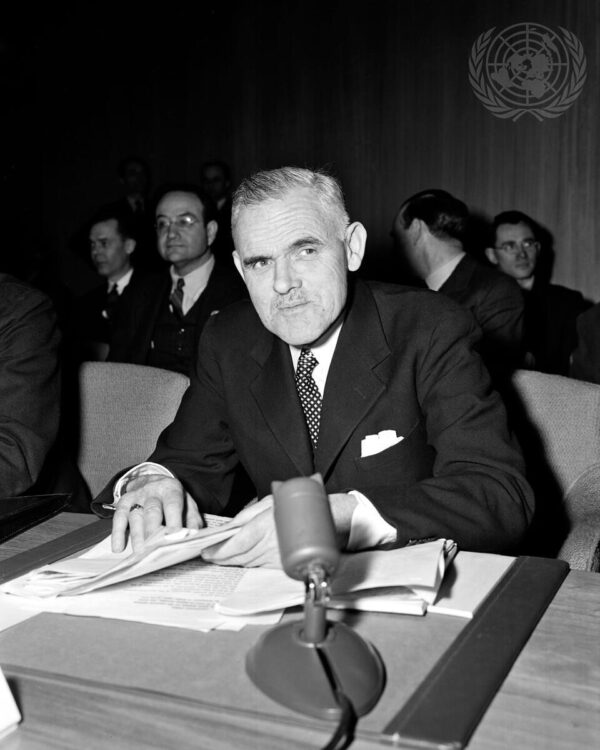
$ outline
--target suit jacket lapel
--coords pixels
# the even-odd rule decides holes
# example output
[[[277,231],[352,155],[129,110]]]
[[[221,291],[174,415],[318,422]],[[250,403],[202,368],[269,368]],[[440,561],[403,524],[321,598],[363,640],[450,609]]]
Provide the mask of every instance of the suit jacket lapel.
[[[326,383],[321,419],[318,445],[315,457],[315,467],[324,477],[354,430],[383,392],[390,376],[391,359],[388,345],[383,332],[376,304],[368,287],[357,281],[331,364]]]
[[[294,372],[288,345],[265,330],[253,349],[252,355],[261,367],[260,373],[250,385],[250,389],[266,422],[276,438],[297,468],[299,475],[309,475],[314,472],[313,455],[307,428],[294,381]]]

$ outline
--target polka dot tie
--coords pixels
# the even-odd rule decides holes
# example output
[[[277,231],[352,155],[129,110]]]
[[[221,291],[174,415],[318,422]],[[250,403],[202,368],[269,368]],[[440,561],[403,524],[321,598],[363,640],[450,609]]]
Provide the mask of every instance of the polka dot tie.
[[[295,379],[296,385],[306,421],[309,431],[313,448],[316,450],[319,431],[321,407],[322,399],[317,386],[312,376],[312,373],[318,362],[311,350],[307,348],[303,348],[300,355],[297,366]]]

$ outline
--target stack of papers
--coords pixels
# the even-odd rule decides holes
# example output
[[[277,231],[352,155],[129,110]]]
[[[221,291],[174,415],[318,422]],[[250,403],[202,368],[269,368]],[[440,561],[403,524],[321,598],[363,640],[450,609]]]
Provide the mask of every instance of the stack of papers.
[[[288,578],[281,569],[223,567],[204,562],[200,557],[202,550],[231,536],[239,527],[235,520],[211,517],[209,527],[201,530],[182,529],[171,531],[162,527],[147,541],[143,550],[134,553],[130,548],[119,554],[111,553],[110,537],[80,555],[41,567],[0,587],[0,609],[7,626],[24,612],[32,615],[43,611],[132,620],[162,625],[204,630],[217,628],[238,629],[249,623],[270,624],[276,623],[285,608],[304,603],[304,583]],[[456,552],[456,546],[452,541],[442,539],[395,550],[365,552],[343,555],[331,582],[331,607],[420,615],[440,605],[439,595],[446,572]],[[437,611],[469,617],[513,559],[484,555],[499,561],[482,580],[474,579],[458,607],[448,603]],[[465,566],[473,573],[478,568],[476,564]],[[461,557],[477,553],[461,553]]]

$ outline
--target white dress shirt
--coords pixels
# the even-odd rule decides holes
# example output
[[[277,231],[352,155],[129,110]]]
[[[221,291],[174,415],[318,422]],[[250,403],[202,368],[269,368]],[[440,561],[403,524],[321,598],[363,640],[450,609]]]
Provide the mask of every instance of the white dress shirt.
[[[109,282],[108,286],[108,290],[109,294],[115,287],[118,294],[121,295],[126,287],[130,282],[133,272],[133,268],[131,268],[115,282]]]

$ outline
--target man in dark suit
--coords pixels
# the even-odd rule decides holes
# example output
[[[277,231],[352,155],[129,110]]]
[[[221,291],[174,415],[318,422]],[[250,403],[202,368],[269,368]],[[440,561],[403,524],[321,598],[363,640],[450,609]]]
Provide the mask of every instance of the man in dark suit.
[[[218,231],[212,201],[189,185],[166,190],[158,202],[156,212],[156,226],[159,254],[171,266],[162,274],[149,277],[138,287],[119,311],[119,326],[114,334],[108,360],[149,365],[181,372],[186,374],[196,350],[201,331],[208,319],[222,308],[248,294],[235,269],[216,265],[211,248]]]
[[[508,211],[498,214],[493,221],[493,244],[486,249],[487,258],[503,273],[516,280],[523,294],[525,302],[524,335],[525,364],[532,369],[568,376],[571,356],[577,342],[576,319],[590,306],[579,291],[549,283],[549,273],[545,272],[543,260],[549,249],[542,240],[546,232],[530,217],[519,211]]]
[[[90,258],[98,274],[103,280],[102,284],[83,295],[75,301],[75,305],[73,325],[79,359],[105,360],[112,340],[119,312],[125,301],[139,283],[143,276],[142,272],[135,270],[132,265],[132,257],[137,247],[134,229],[127,215],[119,211],[112,205],[99,210],[90,223],[89,236]]]
[[[360,268],[367,234],[360,222],[349,223],[339,184],[329,176],[303,169],[285,168],[257,174],[243,182],[234,195],[233,222],[236,264],[248,287],[252,302],[241,302],[213,317],[204,330],[190,386],[173,423],[161,436],[150,462],[133,468],[98,496],[97,506],[114,500],[113,549],[119,551],[128,527],[135,548],[163,521],[169,526],[201,526],[200,511],[226,513],[235,469],[240,462],[254,483],[259,500],[237,515],[242,527],[233,537],[203,554],[214,563],[238,565],[279,565],[270,494],[270,481],[321,472],[342,547],[351,550],[377,546],[398,546],[433,537],[452,537],[463,549],[510,550],[524,533],[532,513],[532,494],[522,474],[522,457],[508,435],[503,407],[474,349],[479,333],[470,315],[443,296],[398,286],[349,282],[348,273]]]
[[[469,215],[467,205],[443,190],[429,189],[416,194],[404,202],[395,218],[392,233],[400,247],[405,253],[414,272],[430,289],[440,292],[470,310],[482,330],[480,352],[492,375],[503,378],[522,363],[524,303],[518,284],[465,252],[463,247]]]
[[[164,270],[165,264],[156,251],[154,227],[153,205],[150,199],[150,187],[151,177],[149,165],[142,159],[130,154],[119,162],[117,170],[123,193],[122,197],[110,204],[110,208],[125,216],[133,229],[136,242],[136,269],[152,272]]]

